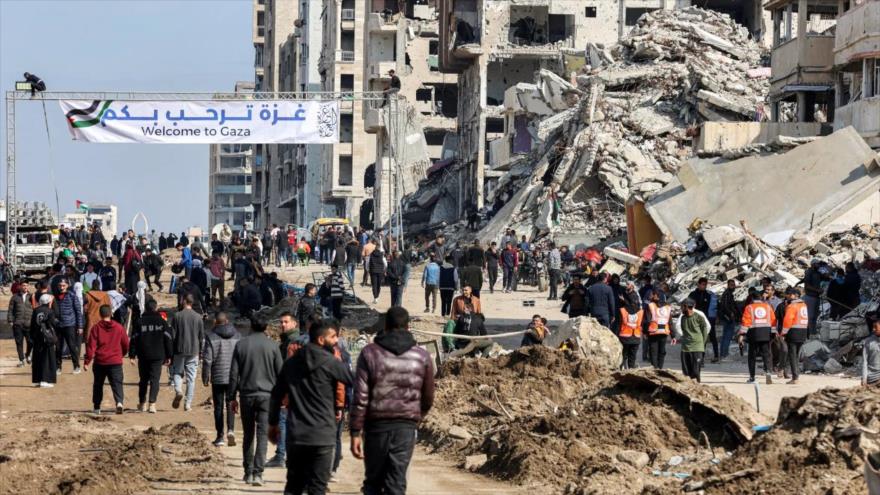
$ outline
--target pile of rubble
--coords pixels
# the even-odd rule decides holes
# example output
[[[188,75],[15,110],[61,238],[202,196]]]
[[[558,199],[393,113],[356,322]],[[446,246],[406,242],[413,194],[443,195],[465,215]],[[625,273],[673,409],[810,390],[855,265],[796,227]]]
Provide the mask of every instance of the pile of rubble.
[[[761,434],[739,449],[729,458],[697,475],[683,485],[684,492],[717,493],[763,493],[844,494],[868,493],[862,473],[866,455],[880,450],[880,393],[863,388],[842,389],[824,389],[803,397],[783,399],[777,421],[768,432]]]
[[[490,200],[503,205],[479,236],[493,241],[507,227],[535,236],[587,230],[602,240],[620,233],[624,225],[623,204],[633,194],[647,196],[659,190],[673,178],[681,160],[693,155],[694,126],[706,120],[751,121],[761,118],[761,106],[769,88],[765,76],[749,77],[767,55],[763,49],[748,37],[748,32],[724,14],[693,8],[677,10],[659,10],[642,17],[628,37],[610,50],[591,44],[587,51],[589,62],[586,72],[577,76],[576,86],[546,70],[538,71],[535,84],[518,84],[505,94],[505,112],[527,115],[532,121],[529,131],[537,141],[530,154],[521,156],[499,180]]]
[[[861,340],[870,334],[864,318],[867,312],[880,310],[880,226],[861,225],[844,230],[817,229],[796,234],[786,246],[776,247],[759,239],[746,228],[731,225],[715,226],[696,223],[692,225],[693,235],[686,244],[664,242],[647,247],[641,257],[618,252],[610,247],[604,251],[619,260],[626,260],[638,268],[640,275],[649,275],[655,280],[668,282],[670,300],[677,302],[684,300],[703,276],[709,280],[709,290],[720,294],[728,280],[737,280],[736,300],[745,300],[749,287],[760,287],[762,278],[769,277],[780,292],[789,286],[798,286],[812,261],[819,261],[819,272],[829,277],[834,269],[843,268],[847,262],[855,262],[862,281],[860,297],[863,302],[837,321],[828,318],[830,305],[823,301],[820,305],[818,340],[807,342],[802,351],[803,370],[810,372],[840,373],[848,368],[853,372],[859,372],[861,364]]]
[[[623,486],[626,493],[667,493],[677,490],[683,473],[699,472],[751,438],[751,413],[749,405],[720,388],[701,385],[672,372],[648,370],[630,373],[611,373],[591,358],[585,360],[573,353],[539,346],[519,349],[497,358],[455,359],[445,362],[437,382],[435,407],[422,424],[420,437],[445,455],[463,463],[464,468],[531,486],[540,492],[578,494],[619,492]]]

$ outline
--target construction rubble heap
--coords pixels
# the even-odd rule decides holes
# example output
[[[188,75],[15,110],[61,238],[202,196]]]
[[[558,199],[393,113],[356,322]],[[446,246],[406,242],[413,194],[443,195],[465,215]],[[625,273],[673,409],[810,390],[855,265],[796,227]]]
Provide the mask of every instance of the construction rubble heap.
[[[648,195],[659,190],[673,178],[682,159],[692,157],[695,126],[707,120],[754,121],[768,90],[768,82],[758,69],[767,52],[748,37],[748,31],[723,14],[695,8],[677,10],[658,10],[642,17],[626,38],[611,48],[588,45],[586,71],[576,77],[576,85],[547,70],[538,71],[535,84],[517,84],[505,93],[504,112],[529,117],[533,144],[531,153],[513,156],[509,167],[489,196],[487,204],[505,204],[478,236],[484,240],[496,240],[507,227],[534,237],[550,233],[586,232],[598,241],[621,234],[625,226],[623,206],[631,194]],[[454,238],[461,226],[449,226],[446,232]],[[431,178],[422,185],[431,187]]]
[[[877,451],[880,447],[880,394],[863,388],[841,389],[823,389],[803,397],[783,399],[777,420],[768,432],[760,434],[734,452],[732,456],[696,475],[682,486],[685,492],[719,493],[799,493],[806,494],[855,494],[867,492],[862,472],[866,455]]]
[[[701,385],[672,372],[648,370],[616,374],[593,358],[582,358],[575,353],[541,346],[520,349],[496,358],[448,360],[440,370],[434,408],[423,423],[420,436],[439,451],[475,471],[534,487],[538,493],[669,493],[677,490],[685,473],[701,472],[752,438],[751,407],[721,388]]]

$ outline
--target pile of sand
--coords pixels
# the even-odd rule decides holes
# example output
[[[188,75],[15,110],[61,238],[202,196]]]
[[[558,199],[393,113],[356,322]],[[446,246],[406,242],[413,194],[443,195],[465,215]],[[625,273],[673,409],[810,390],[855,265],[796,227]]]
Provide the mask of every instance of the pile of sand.
[[[155,484],[180,486],[225,477],[222,456],[191,423],[174,424],[135,432],[116,425],[106,416],[51,414],[20,414],[7,424],[11,433],[0,438],[0,479],[9,481],[0,484],[0,495],[55,494],[111,495],[148,493],[157,488]],[[53,425],[47,428],[34,427],[41,424]]]
[[[865,455],[880,450],[880,394],[876,389],[852,388],[843,390],[824,389],[800,398],[787,398],[783,400],[777,420],[770,431],[759,435],[734,453],[732,457],[700,474],[683,487],[689,491],[703,490],[707,493],[729,494],[752,493],[848,494],[867,494],[867,489],[862,474]]]
[[[435,406],[422,425],[422,437],[441,452],[463,462],[467,457],[467,467],[495,477],[533,486],[552,493],[637,493],[656,489],[663,493],[678,488],[682,482],[673,474],[695,472],[746,441],[751,433],[750,409],[746,403],[723,390],[704,386],[670,372],[642,371],[631,373],[610,373],[573,354],[544,347],[523,348],[498,358],[453,360],[445,364],[438,379]]]

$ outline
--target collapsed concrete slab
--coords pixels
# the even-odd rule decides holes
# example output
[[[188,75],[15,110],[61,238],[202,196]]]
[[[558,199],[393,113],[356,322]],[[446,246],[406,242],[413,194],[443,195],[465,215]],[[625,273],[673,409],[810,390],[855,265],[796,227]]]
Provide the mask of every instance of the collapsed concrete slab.
[[[607,328],[603,326],[594,318],[582,316],[570,319],[561,324],[558,329],[546,338],[543,343],[547,346],[553,348],[559,348],[567,339],[576,340],[579,347],[579,352],[585,357],[597,365],[610,369],[615,369],[619,367],[622,359],[622,346],[616,335]]]
[[[878,216],[876,205],[880,198],[880,171],[871,168],[878,157],[851,126],[780,155],[748,157],[729,162],[694,159],[687,162],[688,171],[681,174],[646,203],[646,209],[660,231],[680,242],[686,242],[690,236],[688,228],[697,218],[715,225],[737,224],[746,219],[751,230],[760,237],[783,245],[797,230],[837,223],[872,223]],[[689,178],[682,183],[679,178]]]

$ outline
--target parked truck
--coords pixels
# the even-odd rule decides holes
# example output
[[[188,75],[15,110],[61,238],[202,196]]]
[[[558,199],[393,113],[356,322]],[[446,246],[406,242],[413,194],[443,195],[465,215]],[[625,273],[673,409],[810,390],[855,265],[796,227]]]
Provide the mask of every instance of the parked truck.
[[[54,243],[59,237],[59,229],[56,218],[52,212],[45,204],[37,202],[33,203],[22,202],[17,204],[17,231],[15,243],[15,258],[7,260],[13,264],[16,271],[28,274],[42,273],[54,263],[53,255]],[[6,233],[6,222],[3,222],[2,231]]]

